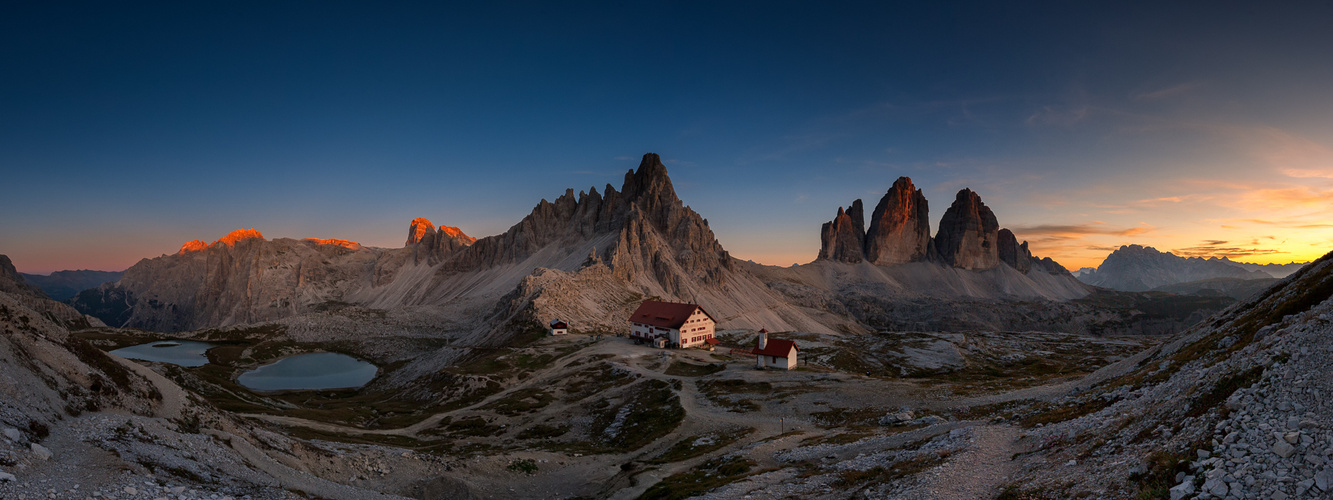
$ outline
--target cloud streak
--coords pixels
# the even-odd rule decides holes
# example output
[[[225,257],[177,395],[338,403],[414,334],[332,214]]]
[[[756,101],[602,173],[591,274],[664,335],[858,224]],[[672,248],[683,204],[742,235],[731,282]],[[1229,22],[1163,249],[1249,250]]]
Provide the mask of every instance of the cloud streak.
[[[1055,224],[1043,224],[1028,226],[1017,226],[1011,229],[1016,234],[1045,236],[1049,237],[1054,236],[1069,238],[1077,238],[1087,235],[1133,236],[1147,233],[1153,230],[1153,226],[1148,225],[1126,228],[1111,227],[1103,223],[1096,222],[1092,223],[1059,225]]]
[[[1188,93],[1203,86],[1201,82],[1190,82],[1150,92],[1143,93],[1133,96],[1136,101],[1150,101],[1163,99],[1177,96]]]

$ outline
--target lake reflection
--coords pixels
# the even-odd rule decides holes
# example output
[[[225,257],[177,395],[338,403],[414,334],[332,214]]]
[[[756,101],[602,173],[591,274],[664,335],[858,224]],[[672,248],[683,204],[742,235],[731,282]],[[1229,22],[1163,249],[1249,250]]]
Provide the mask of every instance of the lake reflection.
[[[250,389],[259,391],[304,390],[346,388],[358,388],[365,385],[376,376],[378,369],[375,365],[346,355],[333,353],[313,353],[289,357],[244,373],[237,378],[238,383]]]
[[[109,352],[123,358],[168,363],[189,367],[201,366],[207,363],[206,351],[216,345],[211,343],[192,341],[173,341],[165,341],[153,342],[114,350]]]

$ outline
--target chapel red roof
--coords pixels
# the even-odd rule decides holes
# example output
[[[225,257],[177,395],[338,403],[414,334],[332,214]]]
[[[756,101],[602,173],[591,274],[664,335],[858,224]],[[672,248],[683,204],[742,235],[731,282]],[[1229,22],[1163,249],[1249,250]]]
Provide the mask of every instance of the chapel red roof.
[[[767,339],[765,348],[761,350],[757,348],[751,351],[753,354],[766,356],[787,357],[792,349],[799,351],[799,349],[794,341],[777,339]]]
[[[678,303],[648,300],[642,303],[634,312],[628,321],[659,327],[676,329],[680,328],[696,309],[700,310],[711,319],[716,320],[705,310],[696,304]]]
[[[717,345],[721,343],[718,339],[711,337],[707,338],[704,342],[710,345]]]

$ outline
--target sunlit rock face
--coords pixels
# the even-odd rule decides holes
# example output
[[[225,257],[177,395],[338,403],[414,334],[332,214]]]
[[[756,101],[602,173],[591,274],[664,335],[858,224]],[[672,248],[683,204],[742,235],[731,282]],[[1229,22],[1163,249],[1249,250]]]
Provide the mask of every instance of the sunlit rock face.
[[[928,203],[920,189],[916,189],[909,177],[899,177],[871,213],[870,226],[865,236],[865,258],[876,265],[891,265],[924,260],[929,253],[930,236]]]
[[[213,245],[224,245],[228,247],[233,247],[239,242],[251,239],[257,239],[264,242],[263,234],[252,228],[250,229],[239,229],[234,231],[214,242]]]
[[[864,239],[862,201],[859,199],[854,201],[848,209],[839,208],[837,214],[833,220],[823,225],[821,229],[821,247],[819,258],[851,263],[864,261],[863,243]]]
[[[406,246],[411,248],[414,262],[426,262],[433,265],[448,259],[461,249],[475,243],[476,238],[466,235],[458,227],[442,226],[437,229],[427,218],[416,218],[410,224]]]
[[[955,267],[972,270],[992,269],[999,264],[998,249],[998,236],[999,226],[996,218],[992,211],[982,203],[980,196],[968,189],[959,191],[954,202],[943,216],[939,230],[935,238],[935,246],[944,262]]]
[[[191,252],[201,251],[207,248],[209,246],[204,242],[198,239],[184,243],[178,252],[178,254],[185,254]]]
[[[306,238],[305,241],[318,245],[329,245],[338,246],[354,250],[361,248],[361,245],[357,242],[343,239],[333,238],[326,239],[316,238]]]
[[[410,222],[408,236],[405,245],[411,245],[419,242],[428,234],[433,233],[435,229],[431,221],[425,218],[416,218]]]

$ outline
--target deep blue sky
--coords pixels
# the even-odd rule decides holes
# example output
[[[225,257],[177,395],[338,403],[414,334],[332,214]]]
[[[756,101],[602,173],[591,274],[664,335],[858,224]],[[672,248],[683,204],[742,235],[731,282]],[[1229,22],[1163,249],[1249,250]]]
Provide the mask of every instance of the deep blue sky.
[[[409,220],[422,216],[479,237],[503,232],[541,199],[619,181],[645,151],[661,153],[683,200],[709,219],[721,242],[736,256],[780,265],[813,260],[820,224],[857,197],[872,207],[897,176],[908,175],[926,192],[936,222],[962,186],[978,191],[1005,225],[1069,266],[1094,265],[1115,245],[1138,242],[1184,253],[1262,260],[1304,260],[1333,248],[1333,63],[1333,8],[1328,1],[1265,3],[1054,2],[1041,4],[731,3],[504,3],[474,7],[325,2],[52,5],[40,2],[0,7],[0,176],[0,249],[27,273],[70,268],[122,269],[145,257],[174,252],[187,239],[214,240],[241,226],[275,237],[339,237],[377,246],[401,246]]]

